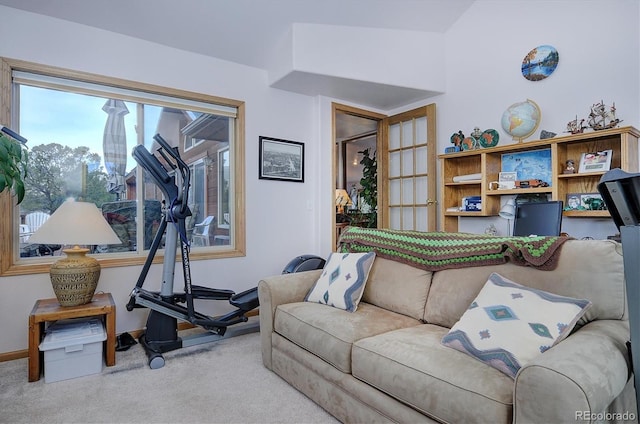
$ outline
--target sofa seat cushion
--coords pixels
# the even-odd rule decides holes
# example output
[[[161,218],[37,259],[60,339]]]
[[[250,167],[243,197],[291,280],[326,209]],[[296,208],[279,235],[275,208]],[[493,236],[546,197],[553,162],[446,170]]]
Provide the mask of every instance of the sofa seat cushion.
[[[352,375],[437,420],[445,422],[473,422],[510,423],[512,418],[514,381],[505,374],[458,351],[442,346],[440,342],[449,329],[431,324],[423,324],[386,333],[360,340],[354,343],[352,357]]]
[[[352,344],[358,340],[397,329],[420,325],[420,321],[361,301],[357,311],[352,313],[325,305],[307,302],[298,302],[278,306],[275,313],[274,324],[274,331],[303,348],[313,353],[343,372],[351,374],[351,356]]]

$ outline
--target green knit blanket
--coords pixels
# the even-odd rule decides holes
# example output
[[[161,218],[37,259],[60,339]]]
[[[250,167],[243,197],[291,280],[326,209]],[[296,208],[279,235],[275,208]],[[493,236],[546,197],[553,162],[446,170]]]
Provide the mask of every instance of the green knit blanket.
[[[559,257],[559,249],[570,237],[549,237],[545,236],[527,237],[500,237],[466,233],[426,232],[348,227],[343,231],[339,241],[338,252],[364,252],[375,251],[377,256],[397,261],[419,268],[431,271],[436,271],[445,269],[504,264],[509,261],[517,265],[534,267],[544,270],[551,270],[556,267]]]

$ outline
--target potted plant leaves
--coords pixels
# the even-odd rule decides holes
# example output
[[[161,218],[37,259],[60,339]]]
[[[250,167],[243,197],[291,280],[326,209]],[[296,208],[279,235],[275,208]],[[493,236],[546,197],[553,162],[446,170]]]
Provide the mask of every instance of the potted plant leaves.
[[[0,126],[0,194],[6,190],[12,191],[16,197],[17,205],[21,203],[25,195],[25,190],[24,179],[27,174],[28,155],[25,145],[26,139],[8,128]]]

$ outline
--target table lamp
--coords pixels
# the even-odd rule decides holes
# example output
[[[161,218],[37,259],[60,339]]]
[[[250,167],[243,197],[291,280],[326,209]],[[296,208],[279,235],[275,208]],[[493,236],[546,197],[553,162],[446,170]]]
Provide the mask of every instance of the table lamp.
[[[352,203],[351,199],[349,195],[346,191],[345,189],[336,189],[336,205],[338,208],[338,213],[343,215],[344,211],[344,207],[352,205]]]
[[[77,202],[73,200],[67,200],[55,211],[29,239],[29,243],[38,244],[54,244],[71,245],[75,247],[62,249],[66,255],[50,266],[50,276],[54,292],[61,306],[73,306],[82,305],[90,302],[97,286],[101,268],[99,263],[95,258],[86,256],[89,249],[80,247],[80,245],[120,244],[121,240],[111,228],[95,204],[86,202]]]
[[[499,216],[505,219],[513,219],[515,215],[515,203],[514,199],[509,199],[502,207],[499,212]]]

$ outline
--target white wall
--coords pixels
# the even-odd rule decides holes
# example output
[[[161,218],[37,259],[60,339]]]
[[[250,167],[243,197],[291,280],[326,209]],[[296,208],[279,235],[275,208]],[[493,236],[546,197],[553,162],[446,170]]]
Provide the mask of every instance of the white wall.
[[[624,125],[640,126],[640,38],[637,24],[640,14],[637,0],[534,1],[482,0],[476,2],[445,36],[446,94],[395,110],[382,111],[324,97],[312,98],[269,88],[266,71],[233,64],[95,29],[0,6],[0,56],[24,60],[246,101],[246,167],[247,257],[191,263],[194,283],[239,291],[254,286],[262,276],[279,273],[290,259],[299,254],[310,253],[326,257],[331,249],[332,189],[331,102],[335,101],[390,115],[430,103],[437,104],[438,151],[442,152],[449,143],[449,136],[460,129],[469,134],[475,126],[500,130],[501,144],[510,142],[500,126],[500,117],[509,104],[531,98],[541,106],[543,115],[541,129],[562,133],[568,121],[579,115],[586,115],[595,101],[615,102]],[[54,297],[47,274],[0,278],[0,287],[4,294],[0,299],[0,353],[27,348],[27,317],[36,299]],[[258,140],[260,134],[305,142],[306,164],[304,184],[257,180]],[[143,328],[146,310],[127,312],[124,307],[141,267],[104,268],[98,290],[112,292],[117,301],[117,332]],[[528,51],[540,44],[553,44],[559,51],[560,63],[555,73],[544,81],[535,83],[525,80],[520,73],[520,63]],[[601,235],[611,234],[615,227],[607,220],[570,223],[565,219],[564,229],[579,237],[595,232]],[[498,218],[462,220],[461,231],[482,232],[491,221],[504,233],[506,223]],[[161,269],[154,265],[148,280],[159,281]],[[408,41],[406,47],[418,54],[425,53]]]
[[[578,116],[586,118],[593,103],[603,100],[608,106],[614,102],[622,125],[640,128],[640,48],[638,24],[640,4],[637,0],[589,0],[583,1],[561,0],[514,1],[502,0],[481,0],[474,3],[446,34],[446,93],[428,100],[437,104],[438,151],[442,153],[450,145],[450,136],[459,129],[468,136],[476,125],[483,129],[493,128],[500,132],[500,145],[514,143],[501,127],[500,120],[505,109],[511,104],[529,99],[534,100],[542,109],[542,121],[536,133],[526,140],[537,140],[542,129],[563,135],[567,122]],[[543,44],[553,45],[559,53],[559,66],[549,78],[538,82],[527,81],[521,74],[520,67],[524,56],[533,48]],[[617,232],[611,220],[564,218],[562,230],[577,238],[585,237],[604,238]],[[460,218],[459,231],[482,233],[492,222],[501,234],[507,234],[507,222],[498,217],[484,218]],[[406,110],[426,103],[420,102],[402,109]]]
[[[361,81],[366,81],[403,87],[407,86],[437,92],[443,92],[445,78],[443,66],[433,66],[434,61],[441,64],[444,56],[444,35],[436,33],[327,25],[307,24],[295,24],[293,32],[294,42],[294,50],[292,70],[334,76]],[[419,46],[422,54],[418,55],[406,44],[409,39],[413,46]],[[384,52],[384,60],[381,60],[380,52]]]
[[[3,22],[0,26],[0,56],[45,64],[246,101],[246,220],[247,248],[246,257],[208,261],[192,261],[192,276],[194,283],[239,291],[255,286],[261,277],[280,273],[291,258],[304,253],[327,255],[319,248],[317,217],[318,160],[316,107],[314,98],[268,88],[266,71],[217,60],[96,29],[0,6],[0,14]],[[5,295],[0,298],[0,352],[16,351],[27,348],[27,317],[36,299],[54,297],[47,274],[0,278],[0,287]],[[258,139],[261,135],[305,142],[306,164],[304,183],[258,180]],[[97,291],[112,292],[117,304],[117,332],[143,328],[146,310],[127,312],[124,306],[142,267],[104,268]],[[160,282],[161,268],[154,266],[148,279],[149,283]],[[220,311],[210,311],[215,315],[229,308],[219,301]]]

